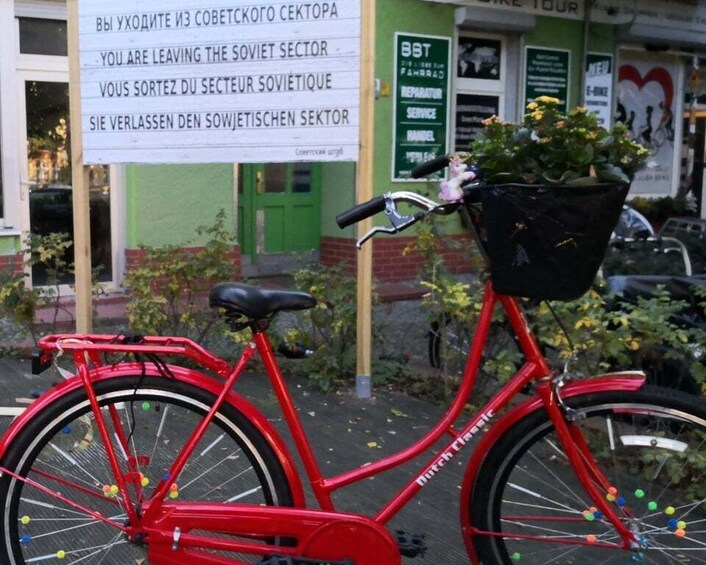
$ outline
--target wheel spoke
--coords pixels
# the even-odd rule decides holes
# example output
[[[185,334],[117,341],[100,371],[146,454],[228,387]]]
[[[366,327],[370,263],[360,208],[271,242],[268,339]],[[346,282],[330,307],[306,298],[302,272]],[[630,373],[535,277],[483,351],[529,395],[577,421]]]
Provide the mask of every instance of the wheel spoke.
[[[634,541],[638,558],[648,563],[706,563],[706,487],[701,482],[701,469],[706,463],[706,404],[701,399],[649,389],[638,393],[604,393],[604,401],[577,398],[570,400],[581,417],[570,422],[581,439],[579,452],[592,472],[589,476],[606,498],[609,506],[635,538],[624,539],[591,500],[566,459],[547,416],[540,411],[525,418],[501,437],[486,457],[478,476],[473,503],[474,527],[497,534],[473,537],[480,560],[487,565],[494,565],[519,560],[530,565],[616,563],[629,562],[631,555],[628,544]],[[612,554],[606,543],[615,545]]]
[[[209,394],[190,385],[150,377],[128,380],[120,387],[120,380],[95,383],[100,407],[113,415],[106,419],[124,473],[128,491],[119,492],[107,462],[106,448],[97,436],[91,435],[93,425],[88,399],[79,396],[72,405],[61,405],[45,416],[40,414],[35,427],[22,436],[26,444],[16,450],[17,457],[7,463],[7,468],[18,476],[7,475],[0,479],[0,500],[4,525],[0,547],[0,563],[14,565],[64,563],[87,565],[121,565],[147,563],[148,542],[134,543],[123,534],[126,518],[123,496],[135,496],[138,504],[150,488],[165,480],[174,481],[168,497],[189,502],[229,502],[246,501],[251,504],[291,503],[291,492],[275,454],[264,438],[251,427],[244,428],[245,418],[227,403],[200,440],[199,447],[178,478],[170,479],[167,474],[185,441],[202,420],[214,400]],[[237,555],[241,563],[257,563],[262,557]],[[121,462],[128,457],[135,463],[129,466]]]

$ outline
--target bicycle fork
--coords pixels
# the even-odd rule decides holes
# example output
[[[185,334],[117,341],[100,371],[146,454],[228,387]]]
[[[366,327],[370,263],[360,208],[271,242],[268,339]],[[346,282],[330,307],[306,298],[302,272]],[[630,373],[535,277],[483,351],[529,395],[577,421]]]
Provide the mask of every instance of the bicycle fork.
[[[562,446],[573,469],[587,494],[601,513],[606,521],[613,525],[622,542],[624,548],[638,554],[642,550],[637,535],[631,531],[605,496],[612,493],[613,486],[601,471],[591,452],[580,430],[571,423],[575,420],[581,418],[581,414],[567,407],[563,402],[560,395],[560,389],[562,384],[561,377],[557,379],[549,379],[538,384],[537,391],[542,400],[552,422]]]

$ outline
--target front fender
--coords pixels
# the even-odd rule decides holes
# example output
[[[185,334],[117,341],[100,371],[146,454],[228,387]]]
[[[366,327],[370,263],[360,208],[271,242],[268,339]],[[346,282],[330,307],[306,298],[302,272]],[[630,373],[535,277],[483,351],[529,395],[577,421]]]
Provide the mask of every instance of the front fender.
[[[516,423],[533,412],[544,408],[542,400],[537,396],[533,396],[510,410],[483,436],[472,454],[465,473],[461,491],[460,510],[460,517],[464,541],[473,563],[477,562],[468,525],[468,519],[472,505],[472,489],[481,465],[492,446]],[[561,396],[565,399],[594,393],[623,391],[628,392],[636,391],[644,386],[646,379],[644,373],[636,371],[602,375],[594,378],[574,381],[562,388]]]
[[[306,504],[301,479],[293,459],[282,438],[261,412],[252,404],[242,396],[230,391],[225,400],[242,413],[264,437],[272,447],[283,468],[291,488],[295,506],[304,508]],[[21,415],[16,418],[0,439],[0,461],[23,428],[48,406],[62,397],[78,389],[83,389],[82,379],[75,375],[50,389],[28,407]],[[116,365],[104,366],[88,371],[91,382],[100,382],[143,374],[153,377],[167,378],[154,366],[131,363],[123,363]],[[176,380],[198,387],[216,396],[221,393],[223,386],[222,382],[200,372],[184,367],[168,365],[168,369]]]

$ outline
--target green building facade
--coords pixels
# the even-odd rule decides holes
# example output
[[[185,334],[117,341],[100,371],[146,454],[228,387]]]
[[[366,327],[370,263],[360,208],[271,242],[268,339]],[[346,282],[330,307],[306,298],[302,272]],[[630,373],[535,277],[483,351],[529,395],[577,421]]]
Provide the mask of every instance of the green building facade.
[[[608,125],[618,119],[628,123],[635,137],[650,144],[653,155],[649,170],[636,180],[632,194],[655,197],[673,195],[688,183],[700,207],[703,170],[703,144],[706,101],[701,97],[700,51],[706,41],[698,31],[706,10],[697,6],[678,6],[663,0],[647,0],[644,10],[630,12],[634,3],[618,0],[585,5],[582,0],[461,0],[455,1],[377,0],[375,34],[374,194],[427,187],[427,183],[409,181],[400,162],[467,148],[482,119],[494,114],[511,121],[520,118],[529,97],[544,94],[561,98],[568,108],[584,104]],[[109,289],[118,291],[124,272],[142,260],[141,246],[175,245],[187,248],[204,244],[194,229],[211,224],[222,209],[237,241],[232,257],[234,278],[284,272],[305,261],[355,263],[354,228],[339,230],[334,217],[356,202],[356,166],[352,163],[265,163],[244,165],[130,165],[95,168],[91,175],[91,213],[94,263],[103,265],[102,279]],[[70,172],[66,131],[69,126],[65,1],[0,0],[0,268],[20,268],[21,237],[28,232],[70,231]],[[388,282],[416,277],[421,258],[403,253],[412,235],[376,239],[374,250],[374,275]],[[421,92],[439,92],[440,106],[421,99],[411,105],[403,97]],[[460,223],[454,217],[445,226],[450,239],[466,240]],[[448,256],[455,271],[470,270],[460,254]],[[415,84],[429,84],[428,90],[415,90]],[[33,284],[42,284],[41,276],[35,272]]]

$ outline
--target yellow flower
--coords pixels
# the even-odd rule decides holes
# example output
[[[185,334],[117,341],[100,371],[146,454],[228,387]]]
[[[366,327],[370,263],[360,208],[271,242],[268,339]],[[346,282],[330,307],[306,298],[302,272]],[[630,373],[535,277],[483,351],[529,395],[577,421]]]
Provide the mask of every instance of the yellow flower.
[[[537,98],[536,97],[536,101],[545,104],[559,104],[560,100],[559,99],[547,96],[541,96]]]
[[[544,114],[542,111],[538,110],[536,110],[536,111],[532,113],[532,118],[538,121],[541,120]]]
[[[527,109],[530,110],[534,110],[538,108],[538,104],[536,102],[532,102],[527,105]]]

